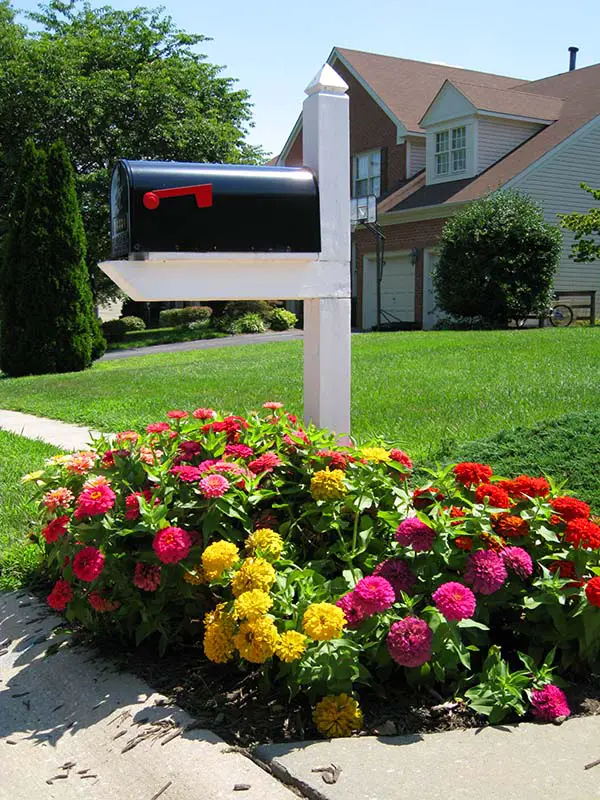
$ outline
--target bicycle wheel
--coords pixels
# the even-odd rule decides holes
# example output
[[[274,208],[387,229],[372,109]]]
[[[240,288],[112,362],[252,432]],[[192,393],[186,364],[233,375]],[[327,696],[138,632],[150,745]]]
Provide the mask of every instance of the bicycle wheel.
[[[565,304],[556,304],[551,310],[549,317],[550,322],[553,327],[567,327],[573,322],[573,311],[571,307]]]

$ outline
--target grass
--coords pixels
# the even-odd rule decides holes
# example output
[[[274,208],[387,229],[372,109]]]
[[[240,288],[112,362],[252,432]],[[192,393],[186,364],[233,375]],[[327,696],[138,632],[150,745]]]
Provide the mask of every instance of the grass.
[[[417,459],[427,459],[462,442],[489,437],[503,430],[551,420],[571,411],[600,411],[600,328],[535,329],[531,330],[368,334],[353,337],[352,433],[359,439],[380,435],[403,446]],[[89,424],[111,432],[163,418],[169,408],[192,409],[203,404],[239,413],[259,406],[266,399],[281,399],[292,412],[302,413],[302,342],[279,342],[266,344],[147,356],[99,363],[87,372],[0,380],[0,407]]]
[[[33,579],[41,563],[42,553],[38,546],[28,541],[26,537],[29,530],[36,530],[37,508],[31,498],[31,494],[20,480],[23,475],[42,466],[45,459],[59,452],[56,448],[37,441],[33,441],[5,431],[0,431],[0,590],[8,590],[17,588]]]
[[[166,328],[147,329],[140,331],[131,331],[126,333],[124,341],[114,342],[109,342],[107,349],[109,351],[130,349],[156,345],[207,339],[223,338],[229,334],[206,328],[193,330],[179,327],[164,327]]]

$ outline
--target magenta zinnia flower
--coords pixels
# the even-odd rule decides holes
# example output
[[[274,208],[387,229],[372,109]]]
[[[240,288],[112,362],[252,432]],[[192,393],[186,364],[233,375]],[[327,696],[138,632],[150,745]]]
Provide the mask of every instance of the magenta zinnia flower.
[[[116,496],[110,486],[105,484],[83,490],[77,500],[77,506],[74,513],[74,517],[78,520],[90,516],[97,516],[105,513],[113,507],[115,502]]]
[[[191,548],[193,543],[192,538],[189,533],[178,527],[170,526],[159,531],[155,536],[153,542],[153,548],[161,562],[165,563],[176,563],[187,557]]]
[[[500,554],[506,567],[514,572],[522,578],[527,578],[533,573],[533,565],[531,557],[522,547],[510,546],[505,548]]]
[[[161,568],[162,567],[138,562],[135,567],[133,581],[134,585],[138,588],[148,592],[156,591],[160,587],[161,577]]]
[[[401,666],[412,667],[420,666],[431,659],[431,648],[433,633],[425,621],[415,617],[407,617],[391,625],[387,640],[387,646],[391,657]]]
[[[469,556],[466,569],[464,574],[465,580],[473,586],[474,591],[486,595],[492,594],[502,587],[507,578],[507,572],[502,557],[491,550],[479,550]]]
[[[225,446],[224,455],[228,455],[237,458],[248,458],[254,454],[253,448],[247,445],[243,444],[229,444]]]
[[[402,591],[410,595],[416,581],[416,577],[411,571],[407,563],[398,557],[381,562],[373,571],[373,575],[379,576],[386,579],[392,586],[395,592],[396,599],[400,598]]]
[[[457,621],[471,617],[474,615],[476,604],[475,596],[471,590],[458,582],[448,582],[443,584],[433,593],[432,598],[438,609],[445,617],[449,621]]]
[[[190,465],[183,465],[179,466],[175,466],[171,468],[170,472],[184,482],[194,482],[199,481],[202,476],[202,472],[199,467],[197,467]]]
[[[342,609],[347,622],[346,627],[350,629],[356,629],[367,617],[364,607],[357,601],[357,597],[354,592],[349,592],[340,598],[335,604]]]
[[[77,578],[86,582],[91,582],[99,576],[104,566],[105,557],[98,549],[92,546],[88,546],[80,550],[75,556],[73,560],[73,570]]]
[[[395,535],[396,540],[403,546],[407,546],[411,545],[415,552],[423,552],[431,549],[435,535],[434,531],[417,517],[410,517],[402,521],[396,530]]]
[[[364,610],[366,616],[371,616],[376,613],[383,611],[391,607],[395,601],[395,593],[391,584],[384,577],[371,576],[360,579],[354,589],[355,599],[356,605]]]
[[[199,485],[200,490],[203,495],[208,498],[214,498],[223,496],[230,487],[230,483],[223,475],[217,474],[210,474],[200,480]]]
[[[532,710],[533,715],[539,719],[546,721],[552,721],[558,717],[568,717],[571,712],[565,695],[561,689],[553,684],[547,684],[541,689],[533,691],[531,696]]]

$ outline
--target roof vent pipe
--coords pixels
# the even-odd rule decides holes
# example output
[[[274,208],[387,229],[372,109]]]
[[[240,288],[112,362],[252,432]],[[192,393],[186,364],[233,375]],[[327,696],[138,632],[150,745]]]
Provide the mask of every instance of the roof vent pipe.
[[[570,54],[569,71],[572,71],[576,69],[576,55],[579,49],[580,48],[572,46],[568,48]]]

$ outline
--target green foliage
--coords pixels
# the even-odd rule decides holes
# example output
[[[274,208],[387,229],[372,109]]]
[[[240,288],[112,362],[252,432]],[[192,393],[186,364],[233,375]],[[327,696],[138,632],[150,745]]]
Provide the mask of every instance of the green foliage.
[[[204,323],[191,323],[185,327],[176,327],[149,329],[127,333],[123,341],[119,342],[111,342],[110,351],[117,350],[134,349],[157,345],[217,338],[224,338],[228,335],[223,332],[218,332],[210,328],[206,328]]]
[[[260,315],[263,319],[268,320],[274,308],[274,304],[272,302],[260,300],[251,300],[249,301],[230,301],[225,304],[219,316],[228,319],[238,319],[246,314],[251,313]]]
[[[193,322],[200,322],[208,324],[212,316],[212,309],[208,306],[186,306],[188,307],[167,309],[160,312],[159,319],[161,327],[175,327],[179,326],[184,327]]]
[[[562,226],[575,234],[575,241],[572,246],[571,257],[575,262],[589,263],[600,257],[600,219],[600,207],[594,207],[585,212],[574,212],[567,214],[559,214]],[[595,201],[600,201],[600,189],[594,189],[583,182],[580,188],[591,194]]]
[[[119,319],[125,326],[126,332],[135,331],[141,331],[146,329],[146,325],[143,319],[136,316],[124,316]]]
[[[245,141],[252,114],[248,93],[235,87],[235,79],[222,76],[222,69],[207,62],[198,49],[206,37],[181,31],[163,11],[138,7],[124,11],[105,6],[97,8],[79,0],[70,3],[54,0],[27,15],[35,27],[29,31],[16,23],[8,0],[0,0],[0,154],[0,210],[4,207],[14,180],[25,138],[31,136],[44,147],[61,136],[78,167],[77,187],[82,205],[88,245],[87,263],[94,278],[96,300],[115,299],[119,291],[95,266],[110,254],[108,197],[111,167],[118,158],[245,163],[262,163],[265,153]]]
[[[92,345],[92,351],[91,356],[93,361],[94,361],[100,358],[105,354],[107,347],[107,342],[102,331],[102,323],[99,317],[95,317],[93,321],[92,334],[93,338]]]
[[[553,279],[559,260],[562,237],[559,229],[544,222],[542,211],[528,196],[512,191],[499,191],[480,200],[474,201],[445,224],[441,237],[439,262],[434,277],[434,284],[437,302],[442,311],[457,317],[478,318],[497,327],[506,327],[511,320],[537,315],[546,308],[550,300]]]
[[[272,330],[279,331],[287,330],[293,328],[296,324],[298,320],[296,315],[294,313],[283,308],[274,308],[268,318],[269,325]]]
[[[265,320],[260,314],[249,312],[238,318],[235,322],[236,327],[238,328],[240,333],[257,333],[264,332],[266,328]]]
[[[102,323],[102,331],[108,343],[124,341],[127,331],[127,327],[125,323],[123,323],[122,318],[109,320]]]

